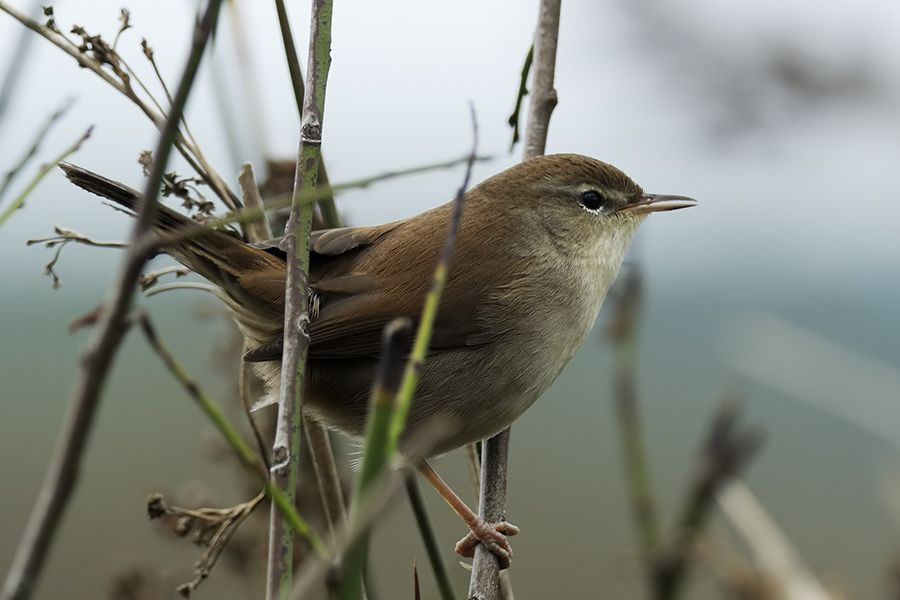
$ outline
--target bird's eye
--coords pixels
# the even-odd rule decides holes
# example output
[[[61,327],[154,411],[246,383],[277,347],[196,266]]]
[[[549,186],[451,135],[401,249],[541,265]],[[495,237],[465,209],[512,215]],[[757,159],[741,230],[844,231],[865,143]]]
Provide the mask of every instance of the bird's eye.
[[[593,212],[596,212],[602,209],[606,205],[607,201],[605,197],[595,190],[588,190],[581,193],[580,200],[579,199],[581,205],[586,209]]]

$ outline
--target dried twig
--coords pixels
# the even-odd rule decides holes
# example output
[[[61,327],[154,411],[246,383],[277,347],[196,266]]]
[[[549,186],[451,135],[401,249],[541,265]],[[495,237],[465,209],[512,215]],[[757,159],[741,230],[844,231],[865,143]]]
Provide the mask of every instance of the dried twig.
[[[768,580],[780,587],[784,598],[795,600],[828,600],[832,597],[821,583],[804,563],[785,534],[753,494],[747,485],[738,478],[734,478],[719,491],[717,499],[719,505],[731,524],[752,551],[755,563],[766,576]]]
[[[48,173],[61,162],[74,153],[78,151],[83,143],[90,137],[93,127],[89,127],[76,141],[56,157],[49,162],[44,164],[40,168],[24,189],[0,214],[0,226],[17,210],[23,206],[25,201],[28,196]]]
[[[311,93],[305,95],[291,211],[285,231],[287,266],[284,331],[284,347],[279,401],[271,473],[274,484],[286,492],[292,500],[296,493],[299,461],[302,392],[307,350],[309,345],[308,281],[309,273],[309,244],[313,207],[301,201],[301,191],[316,188],[320,159],[326,86],[330,64],[331,31],[333,0],[313,0],[311,8],[309,58],[308,70]],[[293,533],[282,521],[279,513],[273,510],[271,514],[267,579],[267,599],[284,598],[291,590],[293,544]]]
[[[54,289],[61,287],[61,281],[54,268],[60,257],[61,251],[67,244],[72,242],[95,247],[112,248],[128,248],[128,242],[103,242],[94,240],[74,230],[58,226],[54,226],[55,235],[26,240],[26,245],[42,244],[47,248],[57,248],[51,259],[44,267],[44,273],[50,277]],[[141,285],[143,289],[143,277]]]
[[[557,102],[554,80],[561,0],[541,0],[533,48],[533,75],[526,128],[523,160],[542,155],[545,149],[550,116]],[[481,500],[479,504],[479,516],[490,524],[505,518],[507,465],[510,429],[508,428],[483,443],[481,491]],[[468,596],[478,600],[492,600],[499,597],[499,559],[480,544],[476,549]]]
[[[740,412],[738,402],[732,398],[725,398],[715,416],[708,435],[696,463],[696,470],[686,495],[676,530],[668,545],[657,554],[652,583],[655,597],[659,600],[670,600],[677,597],[693,559],[695,546],[715,505],[719,491],[743,470],[759,449],[762,439],[761,432],[754,429],[740,430],[737,423]]]
[[[114,48],[97,36],[91,36],[82,27],[74,26],[73,33],[81,37],[78,44],[61,32],[53,20],[51,8],[44,11],[50,18],[46,25],[39,23],[13,7],[4,0],[0,0],[0,10],[8,14],[33,31],[46,39],[76,60],[80,66],[94,73],[134,103],[162,133],[171,115],[164,114],[139,95],[131,85],[131,76],[126,66]],[[207,160],[199,148],[185,137],[177,127],[173,139],[174,146],[191,166],[217,194],[226,206],[232,209],[239,208],[240,202],[221,177]],[[179,118],[176,122],[176,126],[183,112],[182,108],[177,110]],[[170,113],[175,112],[174,104],[170,109]],[[158,105],[152,97],[151,102]]]
[[[150,230],[156,210],[156,202],[164,169],[177,133],[178,123],[189,95],[207,42],[216,26],[221,0],[210,0],[202,19],[196,24],[191,48],[170,113],[162,127],[156,150],[157,161],[147,183],[145,198],[137,217],[131,239],[133,243],[124,257],[121,271],[94,338],[85,350],[80,376],[75,388],[72,406],[66,418],[40,493],[4,584],[3,595],[4,600],[21,600],[30,596],[77,479],[78,468],[90,433],[102,389],[113,358],[126,329],[125,322],[150,245],[139,243]],[[10,12],[10,7],[0,1],[0,9]]]
[[[153,494],[147,501],[148,516],[153,520],[168,516],[176,518],[174,530],[179,537],[191,536],[195,544],[205,548],[194,566],[195,577],[190,581],[177,587],[176,592],[185,597],[189,597],[208,576],[231,539],[244,521],[255,509],[266,494],[262,492],[252,499],[229,508],[221,509],[206,508],[192,509],[169,505],[162,494]]]
[[[14,166],[9,169],[3,178],[2,184],[0,184],[0,201],[2,199],[9,188],[12,181],[22,170],[26,165],[36,154],[41,144],[54,124],[60,120],[68,111],[74,103],[74,99],[68,98],[49,116],[44,124],[35,136],[31,144]]]
[[[273,500],[273,510],[283,515],[285,523],[291,528],[292,532],[300,535],[307,539],[315,552],[320,556],[325,557],[325,546],[303,518],[296,511],[293,503],[287,494],[273,484],[267,474],[263,460],[255,454],[221,410],[175,358],[171,352],[162,342],[146,314],[139,314],[138,319],[145,337],[152,348],[163,361],[168,370],[184,388],[226,440],[244,466],[254,474],[260,477],[266,492]]]

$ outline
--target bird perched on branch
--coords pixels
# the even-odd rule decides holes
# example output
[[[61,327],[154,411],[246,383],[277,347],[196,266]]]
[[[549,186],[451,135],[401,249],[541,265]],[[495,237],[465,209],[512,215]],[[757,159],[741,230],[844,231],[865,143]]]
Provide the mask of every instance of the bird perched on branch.
[[[686,197],[647,194],[623,172],[601,161],[574,153],[535,157],[489,178],[466,193],[461,223],[426,361],[400,444],[402,452],[431,418],[441,417],[443,426],[429,453],[433,456],[498,433],[523,413],[554,381],[586,338],[640,223],[651,213],[693,206],[696,202]],[[385,326],[399,316],[417,322],[449,226],[452,204],[446,204],[410,218],[381,225],[314,231],[310,241],[310,339],[303,407],[325,423],[355,437],[364,435],[370,393]],[[287,259],[276,243],[257,247],[225,232],[207,228],[161,205],[154,224],[156,232],[185,234],[162,250],[215,285],[251,349],[244,358],[252,362],[271,393],[279,393]],[[467,556],[480,540],[508,565],[510,549],[504,533],[515,533],[513,525],[487,525],[423,462],[420,469],[473,531],[456,549]],[[139,192],[78,167],[62,165],[67,176],[74,184],[134,211],[141,201]]]

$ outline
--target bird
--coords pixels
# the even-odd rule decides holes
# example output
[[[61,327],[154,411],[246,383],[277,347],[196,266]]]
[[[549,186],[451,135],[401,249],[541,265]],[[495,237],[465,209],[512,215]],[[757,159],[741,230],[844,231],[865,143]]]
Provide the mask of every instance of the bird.
[[[398,450],[410,454],[412,439],[436,418],[442,426],[425,459],[492,436],[509,426],[542,395],[568,364],[589,333],[640,224],[652,213],[692,207],[697,201],[685,196],[648,194],[621,170],[597,159],[579,154],[554,154],[530,158],[483,181],[466,192],[458,232],[427,355]],[[379,225],[316,230],[310,236],[308,375],[304,385],[304,410],[328,426],[357,438],[364,435],[374,375],[379,359],[383,329],[398,317],[417,323],[451,221],[452,201],[411,217]],[[231,233],[206,227],[164,206],[159,205],[153,226],[156,233],[191,232],[161,249],[177,261],[213,283],[250,349],[245,355],[271,395],[277,396],[280,378],[285,303],[286,255],[277,242],[252,244]],[[424,459],[417,467],[471,529],[457,545],[456,551],[469,557],[480,542],[499,557],[502,566],[508,566],[512,551],[506,537],[519,531],[513,524],[486,524],[447,485]],[[135,212],[142,201],[141,193],[78,166],[61,164],[71,183]]]

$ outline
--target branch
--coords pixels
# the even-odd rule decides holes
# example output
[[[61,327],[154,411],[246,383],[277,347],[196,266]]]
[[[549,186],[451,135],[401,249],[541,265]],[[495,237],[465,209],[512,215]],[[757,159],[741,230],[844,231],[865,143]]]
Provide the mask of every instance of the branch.
[[[346,517],[346,505],[329,434],[324,425],[315,419],[303,417],[303,425],[307,435],[307,443],[312,459],[317,484],[331,535],[334,536]],[[283,0],[275,0],[277,14],[283,42],[285,55],[299,117],[302,122],[305,94],[305,86],[286,8]],[[333,192],[322,196],[318,203],[327,228],[336,228],[342,225],[335,205]],[[329,183],[324,162],[324,158],[320,156],[317,187],[328,189]]]
[[[139,96],[132,87],[128,75],[121,69],[122,59],[115,50],[104,43],[104,55],[107,61],[114,60],[115,64],[111,62],[102,63],[63,34],[55,24],[51,27],[39,23],[16,9],[4,0],[0,0],[0,11],[5,12],[29,29],[40,35],[76,60],[81,67],[91,71],[135,104],[162,133],[164,129],[172,120],[171,115],[177,111],[179,118],[183,116],[183,107],[177,109],[173,102],[169,115],[163,114]],[[240,203],[196,145],[192,143],[183,136],[178,128],[178,119],[176,119],[172,143],[191,166],[217,194],[226,206],[234,210],[240,207]],[[103,63],[113,67],[113,74],[103,68]]]
[[[470,110],[473,132],[472,150],[468,156],[464,178],[453,202],[448,234],[445,240],[438,263],[433,274],[432,284],[426,297],[412,350],[400,389],[397,396],[397,409],[394,414],[389,435],[390,450],[391,454],[398,449],[401,436],[405,429],[407,417],[424,364],[443,289],[445,285],[461,219],[465,196],[470,180],[473,166],[477,156],[478,128],[474,107],[470,106]]]
[[[679,521],[670,543],[657,555],[653,578],[654,599],[669,600],[677,597],[692,562],[697,541],[703,532],[720,490],[742,471],[757,452],[762,442],[762,433],[755,429],[740,430],[737,422],[740,415],[740,406],[734,398],[726,398],[719,407],[697,461],[693,480],[687,492]]]
[[[76,141],[51,161],[42,165],[20,194],[0,213],[0,226],[17,210],[23,206],[26,199],[41,181],[51,170],[68,157],[79,150],[81,146],[91,135],[93,127],[89,127]]]
[[[19,600],[29,598],[78,477],[78,470],[97,410],[101,393],[114,356],[126,329],[125,322],[139,278],[150,248],[149,244],[139,243],[149,233],[156,211],[156,203],[165,167],[178,131],[178,126],[208,40],[216,26],[221,0],[210,0],[205,13],[195,27],[191,49],[168,117],[160,134],[155,153],[157,159],[147,182],[144,201],[139,210],[132,234],[132,245],[126,253],[121,270],[95,336],[86,348],[82,358],[82,369],[74,391],[71,409],[67,415],[40,493],[25,530],[4,585],[2,597],[6,600]]]
[[[301,201],[301,191],[316,188],[319,168],[326,87],[330,63],[331,31],[333,0],[314,0],[311,7],[309,58],[309,84],[312,92],[305,96],[291,212],[285,231],[287,262],[283,353],[280,392],[271,472],[272,482],[293,500],[296,494],[299,462],[302,393],[309,339],[308,293],[309,287],[309,244],[313,207]],[[267,599],[285,598],[291,589],[293,557],[293,533],[283,522],[278,511],[271,511],[267,579]]]
[[[42,142],[54,124],[64,116],[72,106],[75,101],[68,97],[47,119],[44,124],[35,136],[30,146],[15,165],[4,175],[2,184],[0,184],[0,199],[1,201],[12,181],[17,175],[36,154]]]
[[[541,0],[533,50],[533,75],[526,128],[523,160],[544,154],[550,116],[557,102],[557,95],[554,86],[554,78],[560,14],[560,0]],[[507,463],[510,429],[507,428],[483,444],[481,495],[479,506],[479,516],[487,522],[492,523],[505,516]],[[494,600],[500,596],[499,575],[499,560],[480,544],[476,549],[469,589],[469,598],[480,600]]]
[[[648,573],[652,572],[655,556],[662,542],[644,445],[644,439],[635,382],[636,348],[636,330],[642,302],[642,277],[639,267],[635,265],[625,271],[620,280],[620,296],[614,306],[605,332],[614,345],[614,397],[618,418],[618,432],[632,514],[638,532],[639,550],[644,567]]]

